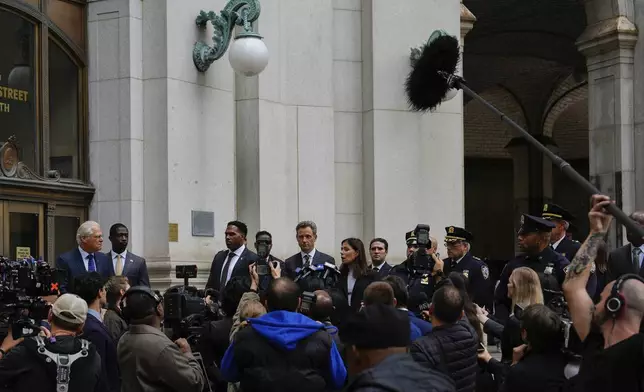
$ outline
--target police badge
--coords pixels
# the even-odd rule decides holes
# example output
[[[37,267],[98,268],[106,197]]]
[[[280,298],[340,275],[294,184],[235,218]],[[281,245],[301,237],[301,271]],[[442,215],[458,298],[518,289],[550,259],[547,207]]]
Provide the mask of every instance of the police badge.
[[[489,277],[489,268],[487,266],[483,265],[482,267],[481,265],[481,272],[484,279],[487,280]]]
[[[463,270],[462,274],[467,278],[469,279],[469,270]]]
[[[550,265],[546,267],[544,271],[544,274],[548,275],[552,275],[553,273],[553,266],[550,266]]]
[[[429,283],[429,275],[427,274],[423,274],[421,278],[421,284],[424,285],[428,285]]]

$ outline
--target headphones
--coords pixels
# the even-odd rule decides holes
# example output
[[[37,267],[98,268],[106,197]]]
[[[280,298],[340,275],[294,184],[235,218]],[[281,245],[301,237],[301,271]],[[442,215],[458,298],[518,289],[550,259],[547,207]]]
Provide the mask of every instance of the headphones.
[[[620,313],[626,306],[626,300],[621,291],[623,284],[627,281],[632,279],[637,280],[644,283],[644,279],[636,274],[626,274],[621,276],[620,276],[612,288],[610,296],[607,299],[605,303],[605,309],[608,314],[614,319],[616,319]]]
[[[155,314],[160,315],[158,309],[158,305],[162,302],[162,298],[156,293],[146,286],[134,286],[129,289],[123,296],[119,302],[119,306],[121,310],[121,314],[127,323],[131,318],[130,312],[128,309],[126,300],[128,296],[134,293],[138,293],[145,294],[151,298],[155,301]]]

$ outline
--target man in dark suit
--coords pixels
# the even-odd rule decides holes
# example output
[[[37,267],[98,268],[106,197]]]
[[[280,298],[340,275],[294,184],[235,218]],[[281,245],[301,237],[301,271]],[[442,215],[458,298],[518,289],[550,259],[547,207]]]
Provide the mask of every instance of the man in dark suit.
[[[227,224],[225,235],[227,250],[223,250],[217,253],[214,258],[212,263],[209,277],[207,282],[206,287],[222,292],[225,287],[227,282],[234,276],[249,276],[249,265],[258,261],[258,256],[246,247],[246,239],[248,230],[245,223],[237,221],[232,221]]]
[[[549,220],[555,224],[555,226],[552,230],[550,240],[552,249],[564,256],[570,261],[572,260],[581,246],[580,242],[568,238],[567,232],[570,231],[571,222],[575,219],[574,216],[562,207],[555,204],[544,204],[542,215],[542,218]]]
[[[315,247],[315,243],[317,239],[317,225],[311,221],[301,221],[296,227],[296,238],[301,251],[294,255],[286,259],[285,264],[287,276],[294,278],[302,268],[314,265],[322,265],[328,263],[335,265],[335,261],[333,257],[319,251]]]
[[[629,243],[610,252],[608,259],[608,263],[609,281],[617,279],[621,275],[632,273],[637,274],[644,277],[644,241],[634,233],[627,232],[627,239]],[[644,211],[639,211],[631,214],[630,218],[644,227]]]
[[[75,278],[74,287],[74,293],[87,302],[88,308],[88,312],[83,331],[82,337],[86,339],[94,345],[101,358],[103,379],[105,381],[98,390],[108,392],[120,392],[120,374],[117,357],[116,345],[109,332],[103,323],[101,314],[101,310],[107,302],[106,291],[104,287],[107,283],[107,279],[97,272],[89,272]]]
[[[454,226],[445,227],[446,232],[445,241],[445,245],[447,250],[448,258],[444,259],[444,273],[447,277],[451,271],[460,273],[466,277],[469,284],[468,290],[472,295],[472,301],[482,307],[486,307],[492,310],[493,300],[493,293],[492,286],[489,279],[489,267],[480,259],[472,255],[470,251],[471,243],[473,240],[473,235],[466,229]]]
[[[272,234],[267,231],[260,231],[256,233],[255,247],[259,260],[259,264],[268,266],[268,263],[272,263],[273,268],[279,267],[281,272],[285,270],[284,261],[281,260],[275,257],[271,254],[272,246]],[[272,279],[270,267],[266,269],[267,273],[259,276],[259,288],[261,292],[265,292],[268,288]]]
[[[388,243],[386,239],[380,238],[373,238],[370,243],[369,249],[372,263],[371,268],[372,271],[377,272],[377,276],[380,280],[389,275],[390,270],[391,271],[392,267],[386,260],[388,252]]]
[[[86,221],[78,228],[76,236],[78,247],[59,256],[56,261],[56,268],[60,270],[59,280],[61,293],[65,293],[72,290],[68,286],[73,285],[74,278],[89,272],[97,272],[104,277],[107,278],[114,275],[114,270],[112,264],[107,256],[100,252],[103,242],[103,235],[99,224],[93,221]]]
[[[112,250],[106,254],[111,261],[116,276],[122,275],[127,277],[130,286],[150,286],[148,273],[145,259],[132,253],[127,251],[127,247],[129,242],[129,232],[127,227],[121,223],[116,223],[110,227],[109,238],[112,245]]]

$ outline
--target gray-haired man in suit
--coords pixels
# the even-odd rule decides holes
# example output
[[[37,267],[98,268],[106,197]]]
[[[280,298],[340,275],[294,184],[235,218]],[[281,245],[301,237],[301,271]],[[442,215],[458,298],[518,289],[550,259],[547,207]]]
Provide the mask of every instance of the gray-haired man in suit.
[[[130,286],[150,286],[147,267],[145,259],[132,253],[127,250],[129,239],[129,232],[127,227],[121,223],[117,223],[111,226],[109,233],[109,239],[112,245],[112,250],[106,254],[110,259],[114,268],[115,275],[123,275],[127,277]]]
[[[317,239],[317,227],[315,223],[311,221],[301,221],[296,227],[296,238],[301,251],[285,260],[286,275],[294,279],[300,269],[310,266],[323,264],[327,263],[335,265],[335,261],[333,257],[319,251],[314,247]]]

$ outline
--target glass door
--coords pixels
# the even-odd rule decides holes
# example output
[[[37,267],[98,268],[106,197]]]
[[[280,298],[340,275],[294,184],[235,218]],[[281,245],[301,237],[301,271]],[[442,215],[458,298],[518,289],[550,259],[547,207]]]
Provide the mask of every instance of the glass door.
[[[63,253],[71,250],[77,247],[76,238],[76,233],[78,228],[86,219],[86,213],[84,208],[67,206],[56,206],[53,216],[53,229],[54,233],[53,238],[53,254],[49,256],[51,260]]]
[[[0,225],[0,254],[13,260],[20,259],[30,256],[45,259],[44,214],[44,204],[30,203],[7,201],[2,201],[0,204],[0,218],[2,222]]]

